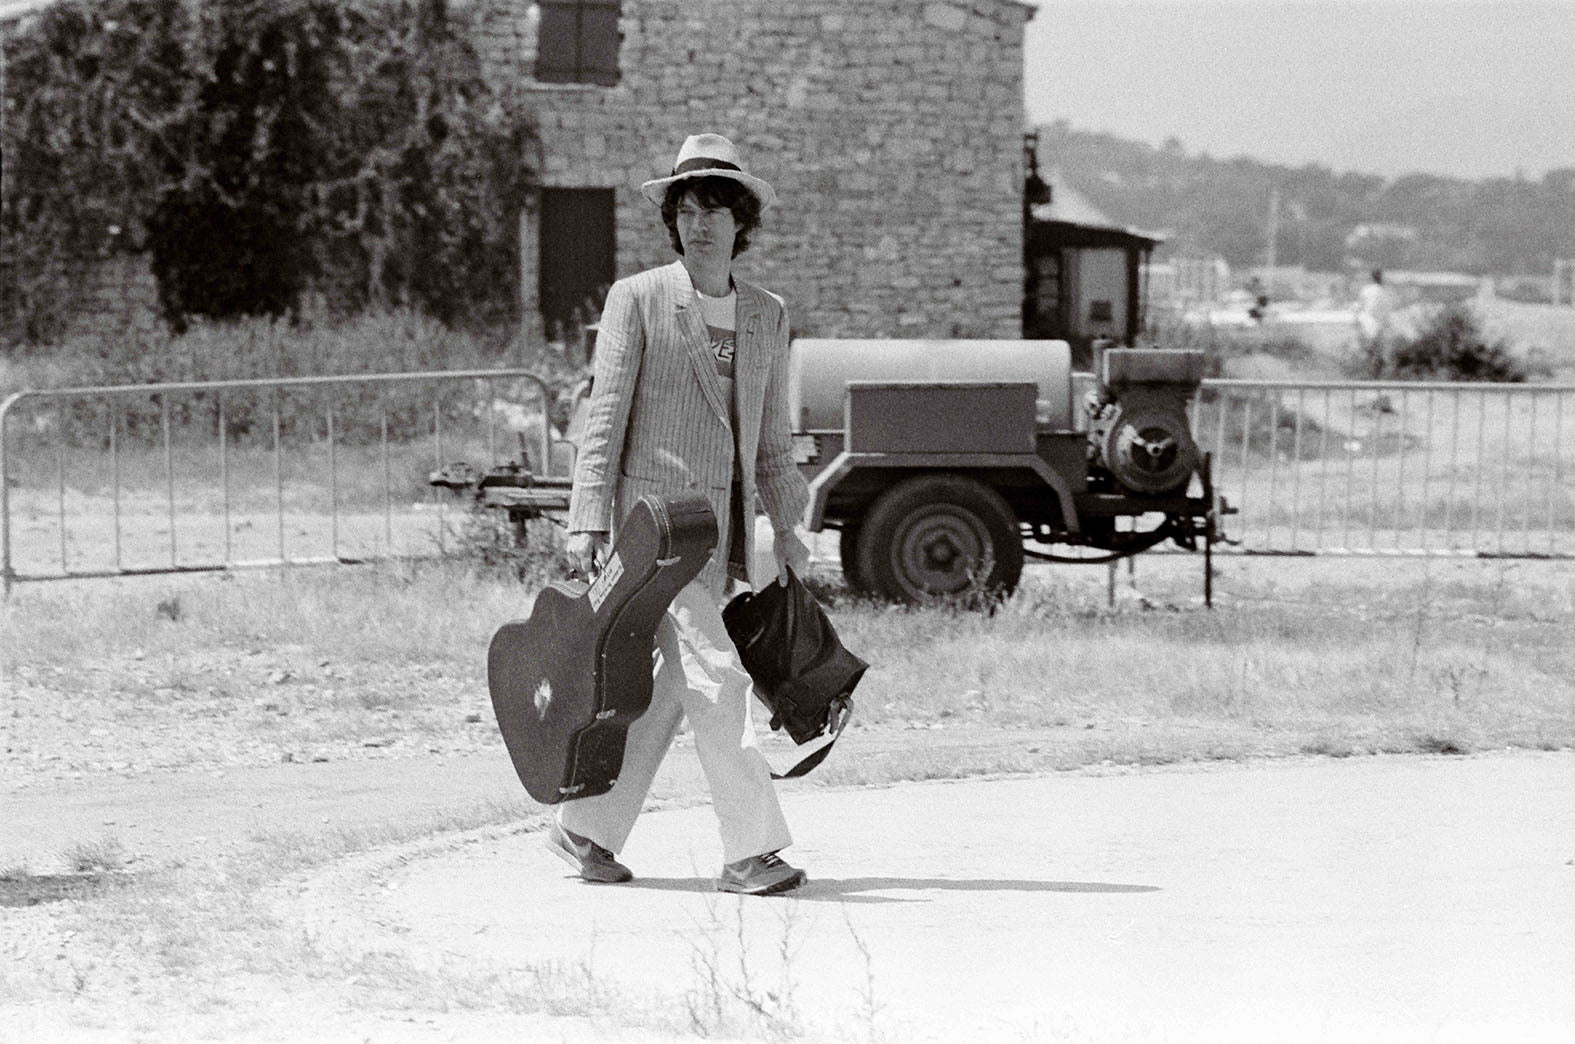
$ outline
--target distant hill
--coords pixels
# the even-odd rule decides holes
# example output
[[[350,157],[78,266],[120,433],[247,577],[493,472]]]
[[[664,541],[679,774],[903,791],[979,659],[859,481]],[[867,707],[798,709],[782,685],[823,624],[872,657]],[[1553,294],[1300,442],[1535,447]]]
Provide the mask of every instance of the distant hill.
[[[1483,275],[1551,275],[1554,257],[1575,258],[1575,166],[1552,170],[1539,180],[1497,178],[1473,181],[1419,173],[1395,178],[1334,170],[1320,165],[1293,167],[1241,157],[1220,160],[1205,153],[1191,153],[1174,137],[1157,146],[1104,133],[1073,129],[1066,120],[1040,126],[1039,161],[1048,178],[1054,171],[1118,223],[1168,235],[1158,256],[1219,254],[1235,268],[1264,263],[1272,202],[1277,198],[1276,262],[1316,270],[1339,270],[1348,265],[1455,271]]]

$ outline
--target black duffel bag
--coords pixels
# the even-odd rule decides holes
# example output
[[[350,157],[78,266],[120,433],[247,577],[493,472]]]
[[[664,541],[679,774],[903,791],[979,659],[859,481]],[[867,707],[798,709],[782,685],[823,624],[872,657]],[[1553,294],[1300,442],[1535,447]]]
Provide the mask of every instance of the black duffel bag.
[[[758,592],[746,591],[730,601],[723,609],[723,621],[761,700],[771,712],[771,729],[784,729],[799,746],[832,732],[832,740],[783,775],[772,774],[774,778],[792,778],[807,773],[823,760],[846,725],[852,710],[851,694],[869,665],[844,647],[820,604],[790,568],[786,585],[774,581]]]

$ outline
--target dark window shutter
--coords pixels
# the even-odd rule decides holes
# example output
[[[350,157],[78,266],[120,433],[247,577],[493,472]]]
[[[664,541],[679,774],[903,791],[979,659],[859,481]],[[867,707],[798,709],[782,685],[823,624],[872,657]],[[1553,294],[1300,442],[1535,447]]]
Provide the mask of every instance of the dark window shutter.
[[[609,86],[617,85],[619,78],[618,60],[620,39],[619,26],[621,0],[583,0],[581,7],[580,46],[580,70],[582,81]]]
[[[539,10],[536,79],[541,82],[574,83],[593,83],[610,86],[618,83],[619,23],[621,0],[539,0]]]
[[[536,71],[536,80],[543,82],[578,82],[578,3],[573,0],[543,0],[538,4],[539,14]]]

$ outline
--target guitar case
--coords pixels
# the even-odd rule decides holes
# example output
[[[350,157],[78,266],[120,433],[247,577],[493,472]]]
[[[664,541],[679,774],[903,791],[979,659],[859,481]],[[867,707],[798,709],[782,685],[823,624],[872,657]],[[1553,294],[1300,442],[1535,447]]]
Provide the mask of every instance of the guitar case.
[[[648,707],[652,698],[654,630],[675,596],[701,571],[718,542],[718,523],[706,499],[695,493],[668,497],[642,495],[622,523],[607,560],[592,583],[576,580],[552,582],[539,593],[529,618],[506,623],[495,633],[488,650],[488,687],[499,728],[518,777],[531,797],[544,805],[606,793],[621,772],[627,729]]]

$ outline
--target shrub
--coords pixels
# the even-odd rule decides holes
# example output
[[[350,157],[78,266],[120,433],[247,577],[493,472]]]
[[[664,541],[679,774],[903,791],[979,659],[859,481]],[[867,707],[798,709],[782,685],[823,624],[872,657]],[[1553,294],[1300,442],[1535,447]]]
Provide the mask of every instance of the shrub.
[[[193,320],[183,334],[159,326],[113,341],[90,335],[68,339],[46,356],[36,353],[0,370],[0,393],[27,388],[238,380],[262,378],[522,367],[541,375],[553,395],[561,395],[585,374],[542,344],[488,337],[449,327],[417,310],[401,309],[370,312],[341,320],[328,315],[298,322],[262,317],[231,321]],[[446,423],[474,414],[475,389],[454,383],[441,394],[423,384],[403,384],[382,390],[366,386],[354,392],[298,389],[286,394],[282,436],[310,435],[322,425],[327,402],[336,402],[336,438],[364,442],[379,438],[384,415],[395,438],[429,429],[435,409],[441,409]],[[232,390],[225,394],[225,429],[231,439],[267,442],[272,439],[273,392]],[[164,404],[149,396],[120,399],[120,431],[129,439],[157,439]],[[167,404],[174,423],[216,425],[214,398],[201,392],[171,395]],[[71,428],[78,438],[97,439],[105,427],[101,406],[88,400],[74,410]]]
[[[563,533],[548,520],[533,520],[518,528],[503,511],[473,504],[451,533],[452,539],[445,547],[445,558],[476,578],[514,580],[532,589],[538,589],[551,582],[572,576],[572,562],[564,548]]]
[[[1414,337],[1397,339],[1368,356],[1369,375],[1378,378],[1522,383],[1534,375],[1527,364],[1512,354],[1507,340],[1487,338],[1476,315],[1466,304],[1449,304],[1432,312]]]
[[[293,315],[315,298],[348,312],[371,306],[416,308],[450,323],[482,324],[512,317],[516,307],[517,217],[530,174],[524,159],[533,134],[515,95],[490,89],[474,49],[452,25],[443,0],[64,0],[21,24],[5,41],[6,84],[3,132],[7,197],[0,234],[0,298],[8,339],[37,345],[59,338],[71,319],[86,273],[115,254],[150,253],[164,315],[180,330],[192,316]]]

